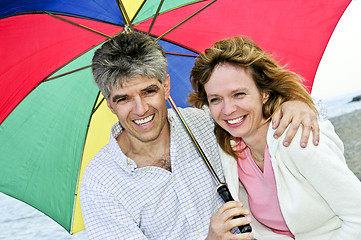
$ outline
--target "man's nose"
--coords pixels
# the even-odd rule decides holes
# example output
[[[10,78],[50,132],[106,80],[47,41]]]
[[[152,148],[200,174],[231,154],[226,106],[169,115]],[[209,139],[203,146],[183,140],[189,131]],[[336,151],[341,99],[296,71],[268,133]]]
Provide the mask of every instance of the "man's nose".
[[[149,108],[148,105],[145,100],[140,97],[136,97],[138,98],[134,98],[133,111],[133,113],[137,114],[138,116],[142,116],[147,112]]]

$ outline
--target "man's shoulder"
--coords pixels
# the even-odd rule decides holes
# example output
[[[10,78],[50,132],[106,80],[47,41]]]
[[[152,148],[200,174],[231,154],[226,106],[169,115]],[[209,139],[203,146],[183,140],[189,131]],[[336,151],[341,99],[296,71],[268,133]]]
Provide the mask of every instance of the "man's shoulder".
[[[102,175],[107,174],[112,170],[113,170],[120,166],[117,162],[116,158],[109,145],[110,144],[108,144],[98,151],[98,152],[93,158],[87,165],[85,171],[90,175],[98,176]]]

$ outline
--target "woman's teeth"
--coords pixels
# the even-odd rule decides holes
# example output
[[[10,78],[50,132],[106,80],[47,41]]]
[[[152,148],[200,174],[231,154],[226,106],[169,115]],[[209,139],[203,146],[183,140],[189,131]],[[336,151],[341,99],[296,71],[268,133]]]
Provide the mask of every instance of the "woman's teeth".
[[[150,116],[142,119],[133,120],[133,122],[137,124],[138,125],[142,126],[147,124],[153,120],[154,116],[154,114]]]
[[[243,120],[245,116],[241,116],[243,117],[235,118],[237,119],[228,120],[226,121],[230,124],[234,124],[239,123]]]

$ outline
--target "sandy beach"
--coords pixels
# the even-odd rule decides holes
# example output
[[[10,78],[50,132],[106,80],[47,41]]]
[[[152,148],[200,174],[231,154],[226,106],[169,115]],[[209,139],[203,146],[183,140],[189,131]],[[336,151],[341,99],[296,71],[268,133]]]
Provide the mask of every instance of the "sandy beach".
[[[347,163],[350,169],[354,172],[357,177],[361,180],[361,120],[361,110],[357,110],[350,113],[331,118],[330,119],[334,126],[336,132],[343,141],[345,150],[344,153]]]

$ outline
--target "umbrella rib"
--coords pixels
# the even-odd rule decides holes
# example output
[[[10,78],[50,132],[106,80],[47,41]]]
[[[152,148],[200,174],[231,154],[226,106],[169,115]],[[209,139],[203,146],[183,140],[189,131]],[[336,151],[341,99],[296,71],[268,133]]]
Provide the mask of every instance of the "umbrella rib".
[[[76,188],[74,193],[75,199],[74,197],[73,208],[73,212],[71,222],[71,228],[70,230],[72,235],[73,231],[74,223],[74,219],[75,215],[77,198],[79,197],[78,192],[79,186],[80,188],[81,174],[83,165],[86,142],[88,137],[89,132],[90,124],[92,117],[93,113],[95,112],[94,107],[89,117],[88,121],[87,128],[82,148],[82,155],[80,159],[77,180]],[[100,94],[100,91],[98,91],[98,95],[97,95],[96,99],[98,99]],[[102,100],[101,103],[104,99],[104,96]],[[96,104],[92,105],[94,106]]]
[[[44,79],[44,81],[47,81],[55,79],[66,75],[71,74],[78,71],[83,70],[87,68],[89,68],[92,66],[90,65],[86,66],[70,71],[62,74],[57,75],[53,77]]]
[[[159,14],[161,8],[163,4],[164,0],[161,0],[156,12],[154,16],[151,24],[148,31],[147,36],[149,36],[154,24],[156,19]]]
[[[130,28],[131,32],[134,32],[134,30],[128,15],[126,10],[122,2],[122,0],[117,0],[117,3],[120,10],[123,15],[126,22],[126,25]]]
[[[188,17],[178,24],[172,28],[170,29],[166,32],[159,36],[156,40],[159,40],[163,38],[163,37],[171,32],[186,22],[199,13],[208,7],[212,4],[218,0],[214,0],[208,4],[197,11]]]
[[[112,37],[108,35],[107,35],[96,30],[77,23],[72,21],[56,15],[46,11],[43,12],[50,16],[62,21],[69,23],[76,26],[87,30],[100,35],[109,39]]]
[[[104,96],[99,103],[93,108],[91,115],[93,115],[104,101],[105,100]]]
[[[170,55],[182,56],[191,57],[198,57],[198,55],[186,54],[179,53],[165,52],[165,54]]]

